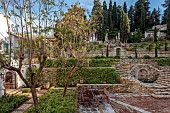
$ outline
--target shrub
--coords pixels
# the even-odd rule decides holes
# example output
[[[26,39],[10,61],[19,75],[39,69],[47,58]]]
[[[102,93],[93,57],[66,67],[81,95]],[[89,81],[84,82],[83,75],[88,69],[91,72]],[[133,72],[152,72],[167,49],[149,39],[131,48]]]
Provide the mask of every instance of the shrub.
[[[67,93],[65,97],[62,96],[63,90],[51,90],[47,93],[45,95],[41,96],[39,100],[40,106],[39,112],[42,113],[74,113],[76,112],[75,99],[75,90],[71,89],[69,89],[68,88]],[[25,113],[34,113],[34,111],[33,107],[32,107],[28,109]]]
[[[129,59],[132,59],[132,56],[128,56]]]
[[[170,58],[161,58],[154,60],[159,64],[157,65],[164,66],[170,66]]]
[[[70,58],[66,59],[47,59],[45,63],[45,67],[48,68],[59,68],[64,67],[62,68],[67,67],[73,67],[76,63],[76,59]],[[79,62],[82,62],[80,63],[81,65],[82,66],[87,67],[87,60],[85,59]]]
[[[91,59],[89,62],[89,67],[111,67],[112,66],[111,63],[110,59],[103,58],[105,59]]]
[[[120,82],[119,81],[119,80],[116,73],[114,68],[82,68],[81,70],[77,70],[73,75],[73,76],[70,81],[69,86],[74,86],[77,82],[79,83],[81,79],[83,79],[85,84],[99,84],[108,83],[112,84]],[[56,70],[56,77],[55,75],[56,82],[56,86],[63,87],[65,85],[66,79],[68,75],[69,71],[69,69],[63,69],[61,68]]]
[[[150,59],[152,58],[148,55],[144,55],[143,58],[146,59]]]
[[[80,61],[80,66],[83,67],[111,67],[113,63],[120,61],[118,60],[120,59],[108,58],[101,58],[103,57],[99,58],[85,59],[84,59]],[[47,59],[45,64],[45,68],[62,68],[73,67],[75,65],[76,61],[76,59],[70,58],[68,59]]]
[[[14,96],[9,96],[5,97],[5,96],[1,98],[0,99],[0,113],[7,113],[11,112],[11,111],[19,106],[25,101],[29,98],[26,96],[12,95]]]
[[[25,88],[27,89],[23,89],[22,92],[23,93],[27,93],[31,92],[30,88]]]

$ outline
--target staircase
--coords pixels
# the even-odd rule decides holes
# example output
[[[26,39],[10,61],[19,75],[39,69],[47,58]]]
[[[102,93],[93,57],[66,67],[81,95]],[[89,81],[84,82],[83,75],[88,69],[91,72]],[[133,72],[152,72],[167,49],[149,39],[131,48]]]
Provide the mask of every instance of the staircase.
[[[144,87],[148,90],[147,92],[152,96],[156,98],[170,98],[170,72],[163,71],[156,81],[153,83],[144,83],[138,82],[143,85],[141,86]],[[131,66],[127,64],[123,64],[122,63],[115,65],[118,75],[120,75],[120,77],[127,77],[125,76],[129,74],[127,73],[131,71]],[[129,82],[132,82],[131,81],[133,82],[134,80],[130,80],[129,78]],[[124,83],[128,83],[128,82],[124,82]],[[137,79],[136,81],[138,81]]]

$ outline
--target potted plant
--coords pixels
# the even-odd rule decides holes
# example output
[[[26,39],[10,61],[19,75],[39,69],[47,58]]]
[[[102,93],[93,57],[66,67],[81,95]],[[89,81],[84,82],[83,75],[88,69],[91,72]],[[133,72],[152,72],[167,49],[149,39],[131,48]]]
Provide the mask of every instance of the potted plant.
[[[80,84],[83,84],[84,82],[84,80],[82,79],[80,79]]]
[[[50,84],[51,83],[46,80],[44,80],[43,85],[44,90],[45,89],[49,89],[50,85]]]

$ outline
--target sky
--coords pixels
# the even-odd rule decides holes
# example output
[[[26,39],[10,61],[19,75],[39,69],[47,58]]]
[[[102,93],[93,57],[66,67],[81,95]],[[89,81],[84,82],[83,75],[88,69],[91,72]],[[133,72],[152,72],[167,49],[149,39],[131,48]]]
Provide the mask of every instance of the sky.
[[[73,4],[77,2],[80,2],[81,7],[82,7],[89,11],[90,12],[91,12],[93,5],[93,0],[65,0],[65,1],[68,5],[69,7],[72,3]],[[153,8],[157,8],[156,9],[159,7],[161,9],[161,13],[163,13],[163,9],[164,10],[162,6],[160,5],[164,3],[164,0],[149,0],[150,2],[150,8],[151,6],[150,10],[152,11]],[[121,5],[122,6],[124,2],[125,1],[126,1],[128,7],[129,9],[130,5],[135,5],[135,3],[137,0],[112,0],[112,4],[114,1],[118,4],[116,5]],[[109,5],[110,0],[106,0],[107,4],[108,7]],[[105,0],[100,0],[103,5],[103,1]]]

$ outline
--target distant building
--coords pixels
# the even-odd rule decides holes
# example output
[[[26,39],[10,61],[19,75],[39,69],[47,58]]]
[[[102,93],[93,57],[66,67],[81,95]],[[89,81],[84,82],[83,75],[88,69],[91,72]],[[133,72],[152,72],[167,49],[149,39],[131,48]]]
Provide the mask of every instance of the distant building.
[[[7,53],[10,48],[9,40],[9,36],[7,32],[8,32],[8,28],[6,18],[5,18],[3,13],[0,12],[0,53],[2,54]],[[11,33],[14,33],[16,29],[15,30],[15,25],[9,18],[10,29]],[[17,37],[12,36],[12,45],[13,47],[16,46],[14,47],[18,46],[16,39],[15,38]]]
[[[167,25],[165,24],[163,25],[159,25],[153,26],[151,30],[145,32],[145,38],[153,38],[154,36],[154,32],[155,26],[158,30],[158,33],[157,34],[158,38],[162,37],[166,37],[167,36],[166,32],[167,28]]]

